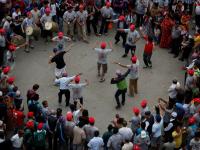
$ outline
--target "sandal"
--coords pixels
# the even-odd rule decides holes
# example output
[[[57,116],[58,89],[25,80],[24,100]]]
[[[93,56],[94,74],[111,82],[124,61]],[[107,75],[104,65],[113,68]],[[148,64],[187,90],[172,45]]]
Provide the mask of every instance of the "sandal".
[[[104,82],[105,80],[105,78],[102,79],[101,78],[99,82]]]

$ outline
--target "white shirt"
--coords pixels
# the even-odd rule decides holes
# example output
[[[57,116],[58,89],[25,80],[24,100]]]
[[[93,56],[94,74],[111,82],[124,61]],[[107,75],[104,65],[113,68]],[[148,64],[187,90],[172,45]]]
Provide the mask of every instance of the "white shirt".
[[[125,142],[126,139],[132,140],[131,139],[133,135],[133,133],[131,129],[127,127],[123,127],[119,129],[119,133],[122,137],[123,141]]]
[[[17,14],[17,12],[13,12],[12,14],[12,18],[15,19],[16,17],[21,15],[21,14],[20,10]]]
[[[138,79],[139,77],[139,60],[136,60],[138,61],[134,64],[128,65],[126,66],[130,69],[129,78],[132,79]]]
[[[67,41],[71,40],[69,37],[65,36],[64,35],[62,39],[61,39],[57,36],[55,36],[52,40],[57,42],[57,46],[56,47],[60,50],[64,50],[65,48],[65,41]],[[59,45],[62,45],[62,49],[59,48]]]
[[[173,84],[169,87],[168,92],[168,94],[170,98],[175,98],[177,94],[176,88],[177,84]]]
[[[60,89],[63,90],[70,88],[68,86],[68,85],[70,82],[72,80],[76,77],[74,76],[70,77],[64,77],[57,79],[55,79],[55,83],[60,85]]]
[[[68,22],[72,22],[76,17],[76,15],[75,11],[70,11],[72,12],[66,11],[63,16],[64,21]]]
[[[18,134],[16,134],[11,138],[12,146],[15,148],[21,148],[22,146],[23,140],[23,136],[21,137],[20,138]]]
[[[53,16],[55,16],[57,11],[56,10],[57,5],[55,4],[50,4],[51,10],[52,17]]]
[[[31,15],[32,13],[34,23],[39,23],[39,21],[40,11],[38,10],[35,11],[34,9],[32,10],[31,11]]]
[[[88,15],[88,12],[87,11],[83,11],[83,12],[78,11],[77,14],[77,19],[79,23],[85,23],[87,19]]]
[[[46,22],[51,22],[52,20],[52,15],[50,14],[47,16],[45,13],[40,19],[41,24],[42,22],[43,28]]]
[[[95,50],[98,54],[98,58],[97,62],[101,64],[107,64],[107,57],[108,53],[112,51],[112,49],[107,49],[95,48]]]
[[[87,146],[88,146],[90,150],[101,150],[101,149],[104,145],[103,139],[100,137],[93,137],[89,142]]]
[[[75,100],[82,97],[82,91],[83,87],[84,87],[88,84],[84,83],[79,83],[81,84],[70,84],[68,85],[70,89],[71,88],[73,92],[73,99]]]
[[[135,44],[136,43],[132,43],[134,42],[136,38],[140,38],[140,36],[137,30],[132,31],[134,32],[130,31],[130,29],[124,29],[125,32],[129,34],[127,34],[127,39],[126,43],[131,46],[134,46]]]
[[[107,8],[105,5],[104,7],[102,7],[100,11],[101,11],[101,13],[104,18],[108,18],[112,17],[113,13],[113,9],[111,7]]]

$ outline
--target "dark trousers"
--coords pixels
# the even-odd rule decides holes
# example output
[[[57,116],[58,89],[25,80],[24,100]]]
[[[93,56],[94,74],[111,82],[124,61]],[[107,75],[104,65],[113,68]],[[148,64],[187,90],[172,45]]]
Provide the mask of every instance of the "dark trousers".
[[[183,51],[182,54],[181,59],[184,59],[182,60],[187,59],[188,59],[189,56],[191,51],[192,51],[192,47],[186,47],[181,50]]]
[[[180,51],[180,42],[181,42],[180,38],[175,38],[177,39],[173,39],[172,42],[171,52],[174,54],[176,55],[174,56],[178,56]]]
[[[64,90],[60,89],[60,90],[58,94],[58,98],[60,98],[58,100],[60,104],[62,101],[62,96],[64,93],[66,100],[66,106],[70,105],[69,104],[70,96],[70,91],[68,89]]]
[[[118,31],[117,30],[115,37],[116,42],[119,42],[120,41],[120,37],[122,37],[123,41],[123,46],[125,46],[126,40],[126,33]]]
[[[3,66],[4,60],[5,47],[0,47],[0,66]]]
[[[97,25],[94,19],[93,20],[87,19],[86,23],[87,25],[87,31],[90,35],[91,31],[90,26],[91,24],[93,28],[95,34],[97,34],[97,26],[95,25]]]
[[[191,4],[184,3],[184,9],[189,11],[189,14],[192,15],[193,9],[193,3]]]
[[[142,26],[143,22],[143,18],[144,14],[136,14],[136,25],[137,27]]]
[[[135,45],[133,46],[132,46],[128,44],[125,44],[125,54],[128,54],[130,49],[131,51],[132,57],[135,53],[136,47]]]
[[[102,17],[101,27],[100,28],[100,33],[99,31],[100,34],[107,33],[108,32],[108,28],[109,22],[107,20],[111,19],[110,18],[106,18]]]
[[[65,142],[66,140],[67,150],[72,150],[73,148],[73,137],[66,137]]]
[[[128,89],[120,90],[118,89],[115,94],[115,98],[118,106],[120,106],[121,105],[119,100],[119,96],[122,95],[122,104],[126,103],[125,102],[125,98],[127,90]]]
[[[195,18],[195,22],[197,27],[200,27],[200,15],[196,15]]]
[[[152,54],[143,53],[143,59],[144,63],[148,68],[150,64],[150,67],[152,65],[151,58]]]

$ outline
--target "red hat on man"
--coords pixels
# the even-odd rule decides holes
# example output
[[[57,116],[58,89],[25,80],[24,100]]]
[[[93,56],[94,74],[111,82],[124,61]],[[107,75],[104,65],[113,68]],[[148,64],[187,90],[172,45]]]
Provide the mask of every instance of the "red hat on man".
[[[106,6],[109,7],[111,6],[111,3],[110,2],[106,2]]]
[[[46,14],[50,14],[51,10],[48,6],[45,10],[45,12]]]
[[[142,108],[146,107],[147,105],[147,100],[145,99],[140,102],[142,103],[140,103]]]
[[[135,30],[135,25],[133,24],[130,25],[130,30],[133,31]]]
[[[73,117],[73,114],[70,112],[69,111],[66,115],[66,116],[67,121],[72,121]]]
[[[195,103],[200,103],[200,98],[194,98],[193,101]]]
[[[76,76],[74,79],[75,83],[77,83],[77,85],[80,81],[80,76]]]
[[[139,108],[135,107],[133,107],[133,111],[137,116],[140,112]]]
[[[122,15],[120,16],[119,17],[119,21],[124,21],[125,19],[126,18]]]
[[[94,124],[95,122],[95,118],[93,117],[89,117],[89,123]]]
[[[138,145],[134,145],[133,148],[133,150],[141,150],[139,146]]]
[[[33,118],[34,114],[34,112],[28,112],[27,115],[28,118]]]
[[[28,16],[32,15],[31,14],[31,12],[29,11],[25,14]]]
[[[10,45],[9,45],[8,49],[10,49],[8,50],[12,52],[16,50],[16,46],[12,44]]]
[[[189,69],[188,71],[187,69],[187,73],[192,76],[194,75],[194,70],[193,69]]]
[[[9,77],[7,80],[8,85],[9,84],[13,84],[15,80],[15,77]]]
[[[64,35],[63,32],[58,32],[58,36],[59,38],[63,38]]]
[[[27,122],[26,125],[27,128],[32,129],[34,128],[34,122],[30,120],[30,121]]]
[[[106,42],[101,42],[100,48],[101,47],[103,49],[107,48],[106,47]]]
[[[191,125],[195,123],[196,121],[197,120],[193,117],[191,117],[190,119],[189,117],[188,123]]]
[[[3,69],[3,73],[6,74],[10,71],[10,67],[8,66],[7,66]]]
[[[79,6],[79,9],[83,10],[84,8],[84,7],[81,3]]]
[[[137,57],[134,55],[131,59],[132,63],[134,63],[134,65],[137,61]]]
[[[43,123],[39,123],[37,127],[38,130],[42,130],[43,126]]]

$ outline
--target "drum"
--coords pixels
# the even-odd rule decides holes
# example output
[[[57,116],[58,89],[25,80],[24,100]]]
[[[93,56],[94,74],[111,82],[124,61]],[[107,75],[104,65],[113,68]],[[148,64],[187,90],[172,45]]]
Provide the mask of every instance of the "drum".
[[[46,22],[45,24],[45,28],[44,26],[45,30],[51,30],[53,25],[52,26],[52,22]]]
[[[54,33],[55,31],[57,33],[59,31],[58,24],[56,22],[52,22],[52,27],[51,31]]]
[[[31,35],[33,34],[33,27],[32,26],[28,26],[28,28],[27,26],[25,31],[26,35],[30,36]]]
[[[41,32],[39,27],[37,26],[33,28],[33,36],[35,37],[39,37]]]
[[[11,39],[11,43],[17,46],[21,45],[25,43],[25,39],[21,36],[19,35],[15,35],[17,36],[12,36]]]

